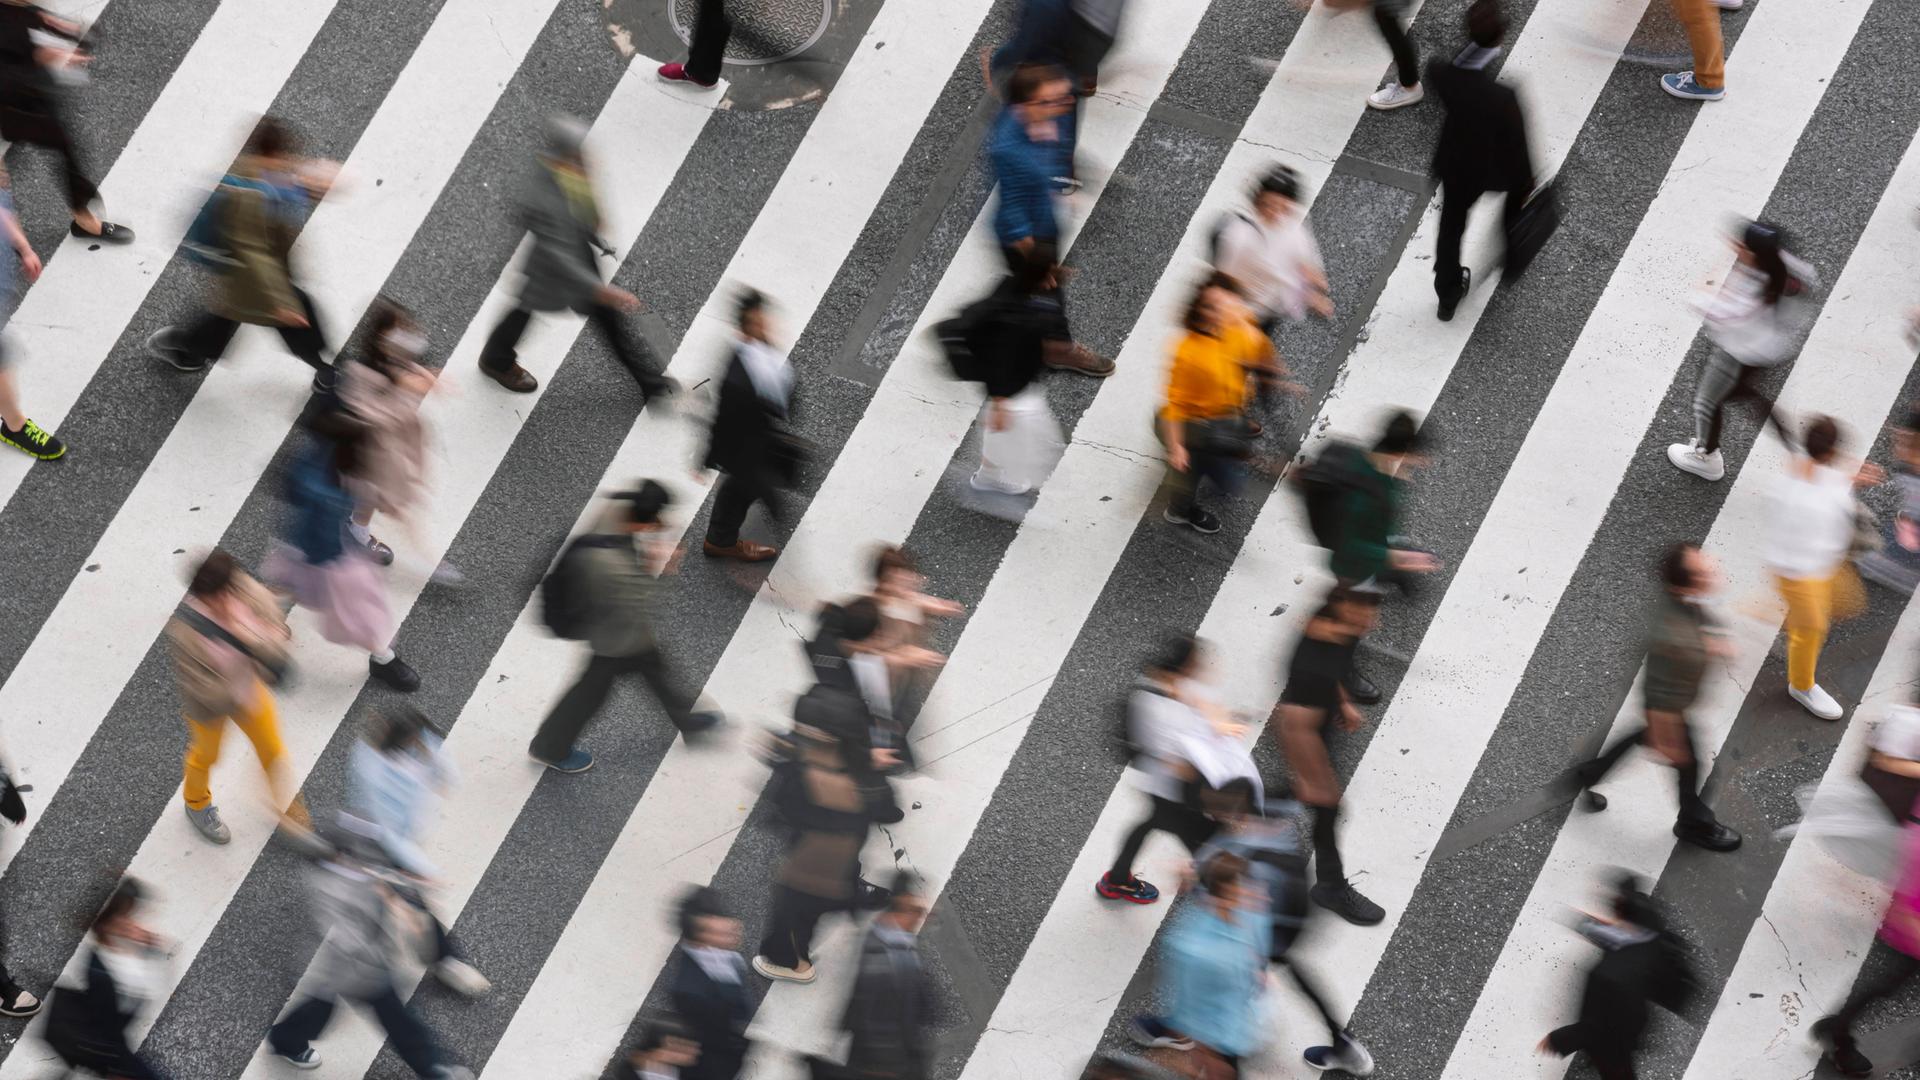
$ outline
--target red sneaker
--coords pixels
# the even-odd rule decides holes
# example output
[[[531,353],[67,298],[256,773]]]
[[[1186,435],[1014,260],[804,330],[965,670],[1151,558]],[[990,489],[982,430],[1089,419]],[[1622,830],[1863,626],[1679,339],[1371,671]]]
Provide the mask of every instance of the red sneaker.
[[[1110,873],[1105,873],[1096,885],[1096,893],[1104,899],[1121,900],[1143,905],[1156,903],[1160,896],[1159,889],[1142,879],[1135,877],[1124,883],[1113,882]]]
[[[717,85],[717,80],[705,82],[695,79],[688,74],[684,63],[675,62],[662,65],[658,70],[657,74],[662,79],[668,81],[689,83],[702,88],[711,88]]]

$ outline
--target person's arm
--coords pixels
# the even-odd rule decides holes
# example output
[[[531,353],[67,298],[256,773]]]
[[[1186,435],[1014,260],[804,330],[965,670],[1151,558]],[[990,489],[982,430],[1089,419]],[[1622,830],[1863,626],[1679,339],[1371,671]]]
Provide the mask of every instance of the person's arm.
[[[1869,763],[1878,770],[1894,775],[1912,778],[1920,778],[1920,761],[1896,757],[1873,750],[1869,756]]]

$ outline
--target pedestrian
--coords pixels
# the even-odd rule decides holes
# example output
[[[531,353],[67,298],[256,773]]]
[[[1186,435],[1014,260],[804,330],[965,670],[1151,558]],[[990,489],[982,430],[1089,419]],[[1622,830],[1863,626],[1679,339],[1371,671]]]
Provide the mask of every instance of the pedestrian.
[[[1335,723],[1347,732],[1357,731],[1365,719],[1345,686],[1358,643],[1377,623],[1379,595],[1362,589],[1338,586],[1307,624],[1289,662],[1286,683],[1280,698],[1281,732],[1286,759],[1294,777],[1296,795],[1311,811],[1316,880],[1310,895],[1313,902],[1358,926],[1375,926],[1384,919],[1384,910],[1357,890],[1348,879],[1337,839],[1337,822],[1341,807],[1341,789],[1331,763],[1328,738]]]
[[[687,1036],[700,1045],[698,1062],[680,1067],[680,1080],[733,1080],[739,1075],[750,1046],[746,1033],[756,1006],[745,986],[746,965],[739,953],[742,933],[741,922],[730,914],[719,893],[710,887],[696,887],[681,902],[679,916],[680,942],[671,990],[672,1007]]]
[[[1863,968],[1876,974],[1859,978],[1840,1009],[1812,1024],[1810,1035],[1825,1049],[1825,1060],[1843,1077],[1867,1077],[1874,1072],[1873,1064],[1857,1046],[1852,1029],[1867,1006],[1895,994],[1920,974],[1920,819],[1918,806],[1910,808],[1904,824],[1904,849],[1898,883],[1878,931],[1878,943]]]
[[[109,244],[129,244],[135,237],[132,229],[99,219],[91,208],[101,195],[83,169],[60,102],[52,69],[81,67],[91,60],[80,25],[50,13],[31,0],[0,0],[0,137],[9,142],[35,145],[59,155],[71,214],[70,235]]]
[[[1044,64],[1058,67],[1072,76],[1078,96],[1091,97],[1097,89],[1098,67],[1114,44],[1127,0],[1024,0],[1015,18],[1013,36],[998,50],[993,52],[986,66],[990,82],[1001,81],[1020,64]]]
[[[1920,584],[1920,402],[1910,406],[1894,433],[1893,450],[1898,466],[1895,478],[1899,493],[1898,510],[1882,529],[1880,549],[1858,559],[1855,566],[1863,578],[1904,595],[1911,595]]]
[[[918,878],[904,870],[892,880],[888,905],[874,920],[863,939],[854,986],[839,1026],[851,1036],[845,1074],[865,1080],[930,1080],[934,1047],[928,1031],[934,1007],[932,985],[918,949],[918,936],[929,914],[931,898]]]
[[[1366,99],[1370,108],[1386,111],[1416,104],[1424,99],[1425,90],[1420,81],[1420,63],[1418,51],[1410,36],[1404,19],[1407,5],[1405,0],[1371,0],[1371,9],[1375,23],[1393,56],[1395,77],[1385,82]]]
[[[662,518],[672,499],[657,481],[644,480],[633,490],[616,494],[597,531],[574,542],[560,561],[563,569],[578,555],[576,594],[591,599],[582,636],[593,651],[580,676],[547,715],[529,745],[529,757],[548,768],[565,773],[580,773],[592,768],[593,754],[576,745],[578,737],[605,704],[616,677],[639,674],[674,725],[690,741],[722,722],[717,712],[696,711],[697,697],[678,686],[657,640],[662,575],[673,554],[673,545]]]
[[[121,879],[90,924],[86,983],[82,988],[57,987],[49,1014],[45,1037],[66,1066],[118,1080],[167,1080],[168,1075],[137,1053],[128,1032],[141,1010],[163,996],[161,973],[166,961],[166,944],[139,920],[147,895],[135,879]]]
[[[965,606],[954,601],[932,596],[925,592],[926,581],[911,553],[900,545],[880,545],[874,556],[874,587],[871,597],[879,612],[878,646],[889,659],[889,673],[900,694],[909,688],[907,684],[929,670],[927,645],[931,620],[957,617],[965,612]]]
[[[1266,968],[1271,950],[1271,923],[1250,880],[1246,859],[1222,851],[1199,869],[1200,893],[1174,916],[1162,947],[1159,972],[1160,998],[1166,1003],[1162,1022],[1172,1038],[1159,1044],[1178,1053],[1188,1076],[1239,1080],[1242,1058],[1258,1050],[1265,1040],[1264,1000],[1269,982]]]
[[[574,310],[598,331],[647,398],[672,392],[672,383],[661,373],[662,365],[644,339],[633,334],[622,316],[638,309],[640,301],[631,292],[602,281],[594,252],[612,250],[597,234],[602,222],[585,148],[588,127],[576,117],[556,113],[544,125],[544,142],[518,205],[519,215],[531,239],[522,269],[524,280],[514,307],[505,314],[490,333],[478,357],[482,372],[511,392],[532,393],[539,380],[517,362],[517,346],[535,312]]]
[[[1771,421],[1784,439],[1790,440],[1771,400],[1753,384],[1768,370],[1792,358],[1799,335],[1811,314],[1808,298],[1818,281],[1812,267],[1785,250],[1782,233],[1776,226],[1748,221],[1732,244],[1737,259],[1725,282],[1711,298],[1695,303],[1703,317],[1708,338],[1714,345],[1697,384],[1693,401],[1694,437],[1689,443],[1669,445],[1666,456],[1678,468],[1709,481],[1718,481],[1725,473],[1719,444],[1725,407],[1743,399],[1754,402],[1764,421]]]
[[[726,11],[725,0],[699,0],[686,61],[665,63],[657,71],[658,77],[666,81],[688,83],[707,90],[717,85],[732,27]]]
[[[215,549],[202,561],[191,578],[187,596],[166,627],[189,738],[182,773],[186,818],[203,837],[216,844],[229,843],[230,833],[214,803],[209,786],[209,773],[216,760],[229,721],[249,739],[269,779],[276,807],[288,807],[296,820],[305,816],[285,760],[270,682],[277,682],[286,671],[290,634],[283,612],[273,595],[223,550]]]
[[[858,900],[859,859],[872,819],[866,796],[848,768],[852,758],[868,751],[837,733],[846,718],[818,715],[797,706],[789,753],[774,775],[776,799],[794,834],[773,882],[772,916],[751,967],[767,979],[810,984],[818,976],[809,951],[820,919],[831,912],[852,910]]]
[[[326,640],[367,652],[369,675],[397,692],[412,692],[420,686],[419,674],[391,647],[397,628],[376,554],[354,538],[350,530],[355,501],[346,488],[346,477],[359,473],[372,441],[368,426],[336,412],[320,424],[319,435],[288,469],[286,493],[293,510],[285,538],[277,542],[261,569],[266,579],[319,617],[320,632]]]
[[[614,1070],[615,1080],[694,1080],[702,1074],[695,1071],[705,1061],[706,1049],[691,1032],[678,1023],[666,1020],[652,1020],[644,1026],[640,1037]]]
[[[475,968],[448,929],[428,907],[421,889],[439,879],[439,870],[428,858],[417,840],[436,797],[457,783],[457,769],[444,747],[444,736],[415,708],[397,705],[377,713],[367,732],[351,751],[347,800],[341,814],[342,826],[368,836],[377,845],[385,861],[407,878],[394,880],[396,896],[414,906],[417,918],[427,923],[425,962],[441,982],[463,995],[476,996],[489,990],[490,982]]]
[[[337,165],[300,155],[293,130],[274,117],[263,117],[252,132],[232,172],[221,182],[210,205],[217,222],[219,241],[231,263],[218,275],[212,301],[186,325],[164,327],[147,338],[148,351],[181,371],[200,371],[223,355],[241,323],[274,327],[291,353],[315,370],[314,389],[322,394],[334,390],[335,371],[324,355],[328,349],[319,314],[309,294],[299,286],[289,256],[310,208],[330,190]]]
[[[1191,855],[1212,836],[1218,825],[1189,799],[1191,785],[1197,777],[1192,744],[1207,734],[1238,740],[1245,730],[1219,704],[1216,693],[1207,681],[1207,647],[1193,635],[1175,634],[1164,640],[1147,662],[1126,703],[1127,740],[1134,753],[1128,776],[1149,797],[1150,813],[1127,835],[1112,865],[1095,885],[1100,897],[1150,905],[1160,899],[1160,889],[1133,873],[1133,863],[1149,835],[1166,831],[1181,840]]]
[[[1695,983],[1684,945],[1667,929],[1663,914],[1640,882],[1628,874],[1615,887],[1610,916],[1586,915],[1575,925],[1578,932],[1603,952],[1600,959],[1585,976],[1578,1020],[1548,1033],[1536,1047],[1541,1053],[1564,1057],[1583,1052],[1602,1080],[1632,1080],[1636,1075],[1634,1060],[1645,1039],[1653,1004],[1679,1014],[1692,996]]]
[[[313,911],[323,939],[300,998],[270,1029],[265,1040],[270,1053],[298,1069],[318,1069],[322,1059],[311,1043],[323,1033],[342,997],[367,1007],[385,1030],[388,1044],[415,1075],[432,1080],[472,1080],[472,1071],[449,1062],[430,1032],[398,994],[397,956],[412,950],[407,940],[414,932],[416,906],[397,892],[393,883],[394,869],[385,862],[378,845],[362,834],[342,828],[329,837],[327,850],[309,870]]]
[[[1272,335],[1282,320],[1296,322],[1310,314],[1331,319],[1334,310],[1321,254],[1305,209],[1299,173],[1286,165],[1276,165],[1262,176],[1254,188],[1247,211],[1235,211],[1220,223],[1213,235],[1211,258],[1214,269],[1232,280],[1264,334]]]
[[[1059,267],[1052,260],[1049,245],[1030,248],[1015,270],[998,284],[968,335],[968,346],[978,359],[986,397],[981,414],[981,462],[968,481],[973,490],[993,495],[1020,496],[1038,487],[1057,464],[1064,449],[1063,437],[1049,407],[1044,379],[1048,342],[1063,339],[1069,332],[1059,295]]]
[[[1443,191],[1436,243],[1435,276],[1439,320],[1449,322],[1471,285],[1471,271],[1460,263],[1461,240],[1471,207],[1487,192],[1504,192],[1504,229],[1511,235],[1535,186],[1525,118],[1516,91],[1498,81],[1488,69],[1501,53],[1508,26],[1496,0],[1474,0],[1465,15],[1470,43],[1450,61],[1436,61],[1428,68],[1428,77],[1446,110],[1432,165]]]
[[[1077,126],[1073,115],[1076,101],[1072,82],[1061,69],[1049,65],[1024,64],[1015,68],[1007,83],[1006,101],[988,136],[989,155],[999,194],[993,225],[1010,273],[1021,274],[1027,266],[1055,263],[1060,244],[1061,227],[1056,200],[1077,189],[1073,162]],[[1049,338],[1045,346],[1045,363],[1052,368],[1098,377],[1110,376],[1115,362],[1068,338]],[[1057,272],[1054,293],[1060,299],[1062,319],[1067,318],[1063,281]]]
[[[13,1017],[29,1017],[40,1011],[42,1004],[39,998],[17,983],[4,965],[4,957],[0,955],[0,1016]],[[0,765],[0,818],[15,826],[23,824],[26,819],[27,811],[20,787],[15,784],[9,770]],[[4,923],[0,921],[0,947],[4,947]]]
[[[701,549],[706,556],[751,563],[769,560],[779,554],[776,547],[740,537],[739,532],[752,505],[759,501],[776,519],[782,515],[781,491],[797,483],[802,446],[790,428],[797,375],[785,352],[774,346],[767,298],[751,288],[742,293],[736,304],[737,336],[720,386],[719,397],[702,466],[723,472]]]
[[[1200,505],[1199,493],[1206,482],[1230,496],[1238,489],[1245,461],[1251,456],[1260,427],[1247,416],[1251,381],[1260,377],[1296,389],[1283,381],[1286,373],[1269,338],[1255,326],[1245,305],[1228,280],[1216,274],[1198,287],[1183,319],[1183,333],[1173,352],[1164,399],[1155,424],[1167,455],[1172,492],[1162,517],[1169,523],[1188,527],[1205,535],[1219,532],[1220,518]]]
[[[1785,474],[1774,480],[1768,495],[1766,522],[1766,560],[1786,606],[1788,695],[1815,717],[1837,721],[1845,709],[1816,682],[1818,658],[1832,620],[1858,614],[1866,607],[1859,579],[1848,563],[1861,522],[1872,522],[1863,516],[1854,495],[1855,489],[1883,482],[1885,471],[1874,465],[1840,458],[1841,432],[1833,418],[1817,415],[1811,418],[1804,433],[1804,453],[1790,456]]]
[[[22,411],[16,378],[11,361],[11,344],[0,339],[0,441],[40,460],[59,459],[66,451],[65,443],[52,433],[36,424]],[[0,232],[17,256],[21,274],[30,284],[40,276],[42,264],[21,227],[12,199],[10,174],[0,165]],[[0,256],[0,299],[11,298],[15,290],[12,262]],[[0,329],[5,326],[5,316],[0,316]]]
[[[1725,94],[1724,80],[1725,64],[1723,41],[1718,12],[1740,8],[1745,0],[1673,0],[1672,8],[1684,27],[1693,61],[1692,70],[1662,75],[1659,80],[1664,91],[1675,97],[1685,100],[1706,102],[1723,100]]]
[[[1679,810],[1673,830],[1677,838],[1710,851],[1729,852],[1741,845],[1740,833],[1719,821],[1700,796],[1700,766],[1687,710],[1697,698],[1711,662],[1732,656],[1732,647],[1708,607],[1719,586],[1718,563],[1694,545],[1682,543],[1667,548],[1658,565],[1663,592],[1653,616],[1642,688],[1646,723],[1623,737],[1595,758],[1576,767],[1572,773],[1575,789],[1587,789],[1587,806],[1596,812],[1607,808],[1607,797],[1592,789],[1629,750],[1644,744],[1675,770]]]

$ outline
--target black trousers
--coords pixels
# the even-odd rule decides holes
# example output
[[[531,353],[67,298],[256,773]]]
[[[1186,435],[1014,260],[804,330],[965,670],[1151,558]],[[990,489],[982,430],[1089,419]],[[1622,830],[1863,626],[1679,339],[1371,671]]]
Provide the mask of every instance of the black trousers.
[[[1895,959],[1884,972],[1871,979],[1863,980],[1857,985],[1839,1011],[1834,1014],[1836,1026],[1850,1038],[1852,1026],[1867,1006],[1894,993],[1920,974],[1920,959],[1901,953],[1877,941],[1873,950],[1891,952]]]
[[[1312,806],[1312,835],[1314,850],[1316,881],[1321,884],[1336,885],[1345,884],[1344,865],[1337,843],[1337,820],[1340,806],[1336,803],[1332,806]]]
[[[821,917],[846,907],[846,902],[819,897],[777,883],[774,887],[773,910],[768,930],[758,953],[777,966],[792,968],[803,962],[810,962],[810,948]]]
[[[292,290],[308,323],[306,327],[283,326],[275,327],[290,352],[316,370],[329,368],[323,354],[327,346],[321,329],[319,314],[309,294],[295,285]],[[188,355],[209,362],[219,359],[229,345],[240,324],[206,309],[185,330],[182,346]]]
[[[726,14],[723,0],[700,0],[685,70],[689,77],[700,82],[715,82],[720,76],[725,50],[731,34],[731,23]]]
[[[1483,186],[1449,182],[1442,180],[1442,205],[1436,242],[1435,271],[1436,292],[1443,299],[1456,299],[1464,293],[1460,255],[1461,242],[1470,209],[1480,198],[1491,190]],[[1519,190],[1505,191],[1504,226],[1509,232],[1515,225],[1524,207],[1527,192]]]
[[[84,172],[57,101],[51,95],[29,91],[14,93],[14,99],[0,110],[0,134],[10,141],[35,145],[59,155],[62,161],[64,182],[70,209],[75,212],[83,211],[100,196],[97,187]]]
[[[373,1012],[387,1034],[389,1044],[415,1074],[422,1077],[437,1076],[441,1063],[441,1054],[427,1028],[404,1004],[393,987],[389,985],[378,992],[359,999]],[[270,1029],[267,1040],[275,1052],[290,1055],[300,1054],[324,1031],[337,1004],[330,998],[310,997],[302,1001]]]
[[[684,728],[696,699],[675,685],[663,657],[657,649],[649,649],[632,656],[618,657],[594,655],[572,687],[562,696],[544,720],[530,744],[529,751],[534,757],[547,761],[559,761],[571,753],[580,734],[606,702],[616,678],[629,674],[640,674],[663,707],[676,728]]]
[[[664,387],[663,366],[644,339],[632,334],[620,313],[610,305],[596,302],[585,309],[584,316],[608,344],[621,364],[629,370],[646,395],[650,397]],[[479,358],[481,368],[502,374],[512,368],[517,361],[517,345],[531,321],[532,312],[516,306],[506,314],[490,333]]]
[[[1109,873],[1109,881],[1123,883],[1132,879],[1132,865],[1148,836],[1155,831],[1165,831],[1177,836],[1191,853],[1203,845],[1217,830],[1217,823],[1199,811],[1182,803],[1155,796],[1151,796],[1152,807],[1147,818],[1138,824],[1127,836]]]
[[[1419,82],[1419,58],[1417,50],[1399,19],[1400,3],[1375,0],[1372,9],[1376,24],[1392,52],[1399,82],[1404,86],[1413,86]]]
[[[1708,824],[1717,820],[1700,796],[1699,768],[1697,750],[1690,723],[1683,721],[1683,735],[1688,761],[1687,765],[1674,767],[1679,805],[1678,820],[1682,825]],[[1583,788],[1595,786],[1629,750],[1648,741],[1648,729],[1643,727],[1620,738],[1594,759],[1576,768],[1576,776]]]
[[[738,542],[740,530],[752,505],[757,501],[767,504],[769,512],[776,512],[775,498],[768,485],[745,476],[730,472],[724,474],[719,483],[705,536],[705,541],[719,547],[730,547]]]

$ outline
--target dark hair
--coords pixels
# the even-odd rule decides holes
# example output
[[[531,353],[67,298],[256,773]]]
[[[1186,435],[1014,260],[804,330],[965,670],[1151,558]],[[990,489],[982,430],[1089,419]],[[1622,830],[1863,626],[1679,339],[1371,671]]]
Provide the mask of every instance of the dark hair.
[[[673,502],[671,494],[662,484],[650,479],[644,479],[634,490],[618,493],[614,497],[626,504],[623,517],[626,523],[636,525],[653,525],[658,523],[661,515]]]
[[[1196,288],[1190,300],[1183,318],[1183,326],[1189,332],[1199,334],[1209,334],[1207,330],[1203,329],[1200,319],[1200,308],[1207,293],[1213,289],[1224,289],[1230,292],[1236,291],[1233,279],[1225,274],[1211,274]]]
[[[1753,256],[1755,268],[1767,279],[1763,289],[1763,300],[1770,305],[1775,304],[1790,290],[1797,291],[1798,287],[1787,267],[1782,253],[1785,241],[1782,231],[1776,226],[1758,221],[1749,221],[1742,230],[1741,243]]]
[[[1671,544],[1663,553],[1659,565],[1660,580],[1667,589],[1675,591],[1693,588],[1696,584],[1690,558],[1692,554],[1699,550],[1696,545],[1685,542]]]
[[[1192,634],[1178,633],[1165,638],[1150,655],[1145,664],[1145,670],[1150,673],[1169,675],[1178,675],[1189,669],[1201,651],[1201,644],[1198,638]]]
[[[687,1028],[676,1019],[669,1017],[654,1017],[645,1022],[631,1052],[639,1054],[649,1054],[663,1048],[670,1040],[697,1041]]]
[[[736,325],[743,324],[749,315],[762,312],[767,308],[769,303],[765,295],[755,289],[747,288],[742,291],[736,299],[735,308]]]
[[[1508,28],[1508,23],[1496,0],[1475,0],[1466,11],[1466,23],[1469,35],[1474,44],[1483,48],[1490,48],[1499,44],[1505,38]]]
[[[873,567],[873,575],[877,583],[893,572],[898,571],[914,572],[917,568],[915,560],[902,546],[887,544],[880,547],[875,556]]]
[[[253,157],[272,158],[284,157],[294,152],[296,140],[291,128],[277,117],[263,116],[256,125],[244,146],[243,153]]]
[[[889,904],[890,909],[897,909],[899,899],[903,897],[912,897],[925,898],[927,893],[924,881],[919,875],[910,870],[903,869],[896,872],[888,886],[890,895]]]
[[[834,637],[843,642],[862,642],[873,636],[880,627],[880,614],[877,604],[869,598],[861,598],[842,604],[830,604],[823,608],[819,620],[822,635]]]
[[[1804,438],[1804,444],[1807,455],[1817,463],[1824,464],[1832,458],[1840,444],[1840,431],[1837,423],[1831,416],[1816,415],[1808,421]]]
[[[123,877],[118,882],[91,922],[90,929],[97,931],[105,924],[130,915],[146,898],[145,890],[135,878]]]
[[[366,339],[367,347],[358,353],[368,365],[391,379],[395,377],[396,371],[384,349],[383,341],[386,336],[401,324],[413,321],[412,312],[404,306],[382,294],[375,299],[371,309]]]
[[[232,584],[237,568],[234,558],[223,549],[214,548],[205,558],[190,578],[188,589],[189,595],[203,599],[225,591]]]
[[[1299,201],[1302,186],[1297,172],[1289,166],[1282,164],[1275,166],[1262,176],[1255,189],[1254,194],[1255,199],[1264,194],[1273,194],[1281,196],[1291,201]]]
[[[1243,858],[1228,851],[1213,855],[1202,867],[1200,873],[1201,885],[1209,893],[1217,897],[1224,897],[1224,890],[1237,884],[1245,877],[1249,863]]]
[[[1068,76],[1060,69],[1050,64],[1038,63],[1022,63],[1015,68],[1007,84],[1007,101],[1012,104],[1025,104],[1037,98],[1042,87],[1052,82],[1065,81]]]
[[[1418,423],[1410,413],[1401,410],[1389,418],[1373,448],[1378,453],[1393,455],[1415,453],[1423,448],[1425,441]]]
[[[683,896],[678,909],[678,921],[681,938],[691,938],[695,936],[700,920],[717,917],[724,918],[732,916],[719,891],[709,886],[697,886],[688,890]]]
[[[369,741],[382,754],[391,754],[407,746],[420,738],[423,733],[433,729],[427,717],[418,709],[410,705],[401,705],[383,709],[377,716],[376,724]]]

